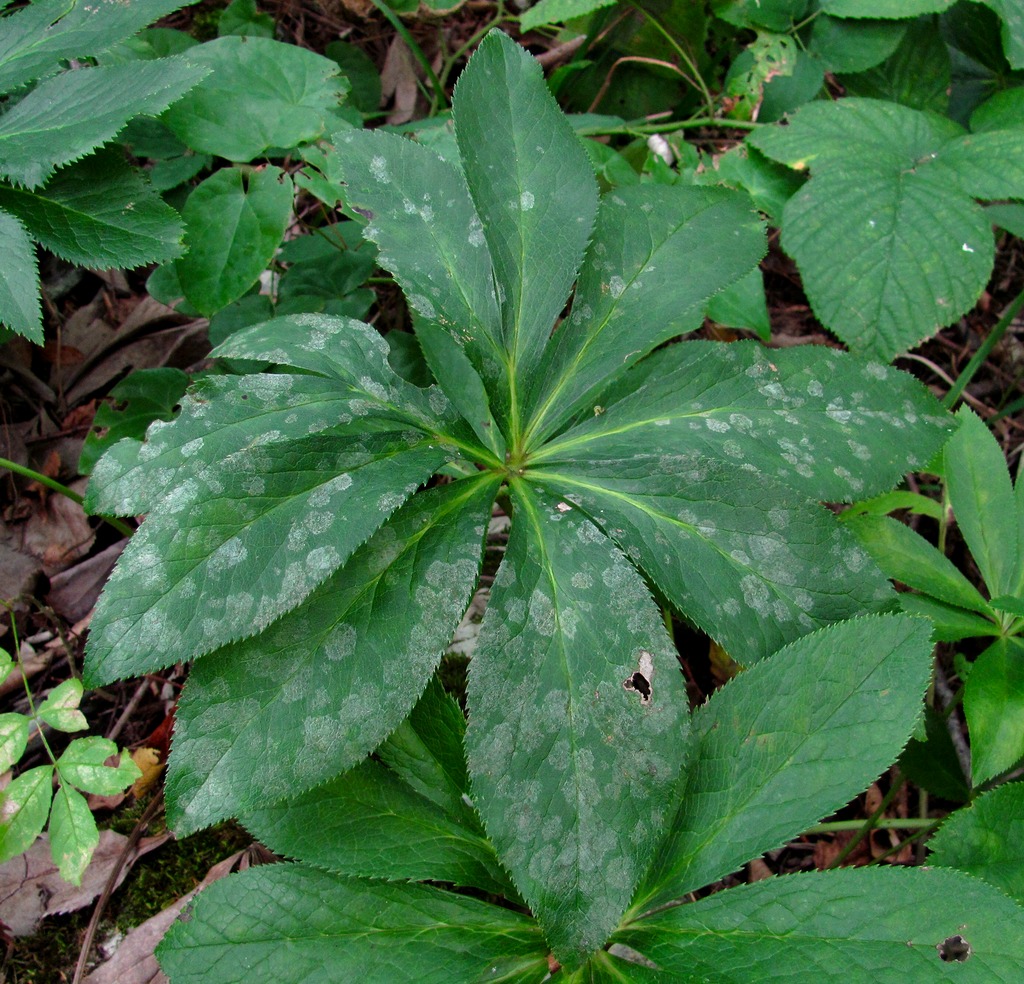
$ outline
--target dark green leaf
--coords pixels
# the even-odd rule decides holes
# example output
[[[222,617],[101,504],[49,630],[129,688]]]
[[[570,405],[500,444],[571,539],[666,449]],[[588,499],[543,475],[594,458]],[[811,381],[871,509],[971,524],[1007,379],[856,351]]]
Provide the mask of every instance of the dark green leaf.
[[[1024,783],[1017,782],[1004,785],[984,794],[968,806],[953,813],[929,842],[931,852],[929,863],[955,868],[981,878],[1000,888],[1024,905]]]
[[[920,701],[929,681],[931,646],[928,624],[905,616],[880,616],[848,621],[803,638],[739,675],[694,713],[688,761],[693,762],[678,792],[681,803],[633,910],[642,911],[710,884],[838,809],[882,772],[909,738]],[[855,758],[840,751],[856,745]]]
[[[292,212],[293,186],[289,177],[279,168],[268,167],[245,175],[240,169],[226,168],[218,170],[192,191],[183,211],[186,226],[185,241],[188,251],[175,265],[189,303],[204,314],[211,314],[242,296],[252,285],[267,266],[281,242]]]
[[[1024,755],[1024,638],[999,638],[976,658],[965,686],[964,707],[970,733],[973,785],[977,787],[998,774],[1014,766]]]
[[[505,866],[542,926],[556,956],[568,967],[581,963],[613,930],[653,852],[666,819],[682,757],[687,721],[685,689],[666,630],[643,582],[620,551],[574,507],[515,482],[516,513],[506,555],[494,583],[477,650],[470,665],[468,751],[477,808]]]
[[[130,170],[118,150],[100,152],[61,170],[42,188],[33,192],[0,185],[0,206],[19,216],[32,236],[52,252],[73,263],[104,268],[132,268],[153,261],[162,261],[180,255],[183,226],[178,216],[137,173]]]
[[[905,25],[879,20],[845,20],[823,14],[815,19],[810,37],[809,50],[822,60],[829,72],[861,72],[873,67],[890,56],[900,44],[905,32]]]
[[[251,984],[255,966],[264,980],[329,984],[352,980],[372,984],[450,984],[454,981],[509,980],[516,969],[540,981],[547,972],[547,949],[537,925],[525,915],[430,887],[381,883],[340,877],[294,865],[277,865],[255,869],[220,880],[204,891],[190,909],[188,919],[176,921],[160,946],[157,959],[174,984]]]
[[[817,102],[801,109],[786,128],[765,129],[749,138],[759,149],[797,169],[811,168],[812,180],[787,203],[783,218],[783,246],[798,262],[809,297],[819,318],[853,347],[887,361],[957,318],[974,303],[988,279],[993,257],[993,242],[989,220],[970,196],[998,197],[1016,195],[1023,185],[1020,160],[1024,154],[1024,130],[965,136],[952,122],[888,102],[847,98],[834,103]]]
[[[924,708],[925,739],[912,738],[899,758],[898,765],[901,771],[911,782],[943,798],[959,803],[966,802],[970,795],[970,789],[951,737],[947,723],[930,705]],[[955,727],[960,728],[959,722],[954,722]]]
[[[0,174],[31,189],[42,185],[56,168],[75,160],[109,140],[135,115],[158,113],[198,83],[207,73],[206,69],[174,57],[146,63],[81,69],[64,73],[41,83],[0,118]]]
[[[960,425],[944,451],[948,493],[957,523],[991,595],[1013,594],[1024,589],[1024,545],[1018,544],[1018,525],[1013,488],[1002,449],[985,424],[965,407],[958,415]],[[962,601],[945,599],[963,605]]]
[[[39,278],[34,246],[21,221],[13,215],[0,210],[0,323],[37,344],[42,344],[43,340]],[[2,199],[4,189],[0,187],[0,203]]]
[[[999,891],[978,880],[948,869],[903,869],[893,867],[838,870],[776,877],[716,894],[692,904],[674,907],[633,925],[620,939],[658,964],[667,980],[706,980],[721,984],[784,980],[789,984],[896,984],[950,980],[966,984],[992,984],[1017,980],[1024,950],[1024,911]],[[971,946],[967,960],[954,956],[962,951],[958,938]]]
[[[134,0],[129,4],[119,0],[37,0],[2,19],[3,40],[0,44],[0,92],[6,92],[32,81],[56,67],[60,61],[99,54],[152,22],[195,0]]]

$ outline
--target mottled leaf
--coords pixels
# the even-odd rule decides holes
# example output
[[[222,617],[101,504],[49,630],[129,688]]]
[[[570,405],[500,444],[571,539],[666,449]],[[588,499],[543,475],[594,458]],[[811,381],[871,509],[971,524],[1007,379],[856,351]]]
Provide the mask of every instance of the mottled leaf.
[[[656,353],[623,378],[621,385],[599,396],[605,410],[556,438],[533,455],[534,463],[599,461],[646,457],[652,472],[671,466],[671,457],[697,454],[728,463],[752,476],[778,480],[810,498],[847,501],[888,489],[906,469],[924,466],[946,436],[951,423],[935,399],[912,378],[875,362],[868,362],[837,351],[809,347],[769,351],[754,342],[733,343],[685,342]]]
[[[686,692],[660,614],[639,577],[619,549],[572,506],[515,483],[516,514],[506,556],[497,574],[470,671],[468,749],[475,799],[489,835],[561,962],[572,968],[601,945],[613,929],[650,857],[667,815],[687,729]]]
[[[99,841],[98,829],[85,797],[75,789],[62,784],[54,795],[50,821],[48,828],[53,859],[58,866],[61,878],[75,885],[80,885],[82,875]]]
[[[560,326],[538,369],[534,388],[526,402],[534,414],[527,434],[534,441],[550,435],[566,417],[582,408],[593,410],[594,392],[667,339],[694,330],[702,325],[706,303],[715,293],[754,269],[765,249],[763,227],[747,196],[726,190],[643,185],[620,189],[604,198],[577,289],[571,316]]]
[[[17,856],[29,848],[44,828],[51,809],[53,765],[43,765],[27,770],[13,780],[0,794],[0,862]]]
[[[470,600],[479,569],[484,532],[497,482],[484,477],[419,494],[299,607],[262,634],[213,653],[195,665],[178,710],[168,789],[168,812],[177,830],[186,832],[311,787],[358,763],[404,720],[425,687]],[[373,506],[393,510],[402,496],[387,490]]]
[[[415,438],[410,442],[400,435],[368,438],[364,443],[318,435],[286,443],[256,444],[220,460],[213,460],[168,494],[129,542],[99,601],[90,629],[86,675],[91,686],[198,657],[230,641],[250,637],[299,604],[344,561],[443,461],[446,454]]]
[[[889,604],[893,592],[866,553],[824,508],[805,503],[791,504],[787,489],[771,480],[698,455],[588,463],[585,459],[561,469],[539,469],[532,474],[556,493],[577,504],[622,548],[684,615],[719,642],[741,664],[752,662],[822,625]]]
[[[513,433],[521,426],[519,391],[527,386],[575,279],[594,222],[598,201],[597,186],[586,153],[543,82],[539,64],[499,30],[490,32],[457,82],[453,110],[456,134],[465,173],[494,266],[511,388],[508,424]]]

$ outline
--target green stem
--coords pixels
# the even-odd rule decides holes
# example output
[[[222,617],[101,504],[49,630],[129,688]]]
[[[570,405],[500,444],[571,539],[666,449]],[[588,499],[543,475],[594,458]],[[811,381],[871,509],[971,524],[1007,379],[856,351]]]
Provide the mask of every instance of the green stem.
[[[630,0],[630,5],[640,11],[676,52],[684,63],[692,76],[691,82],[699,89],[709,116],[713,116],[715,107],[713,97],[702,76],[696,63],[689,53],[675,38],[669,30],[661,23],[660,19],[643,6]]]
[[[443,88],[424,53],[402,21],[388,5],[381,0],[371,0],[372,3],[389,22],[407,45],[411,53],[420,65],[425,74],[433,92],[430,109],[428,116],[435,115],[439,106],[447,105]]]
[[[936,821],[930,818],[879,818],[871,825],[876,829],[913,829],[924,828],[935,825]],[[865,825],[865,820],[850,820],[821,823],[807,830],[804,834],[824,834],[840,831],[859,830]]]
[[[465,53],[475,47],[482,38],[493,28],[498,26],[506,17],[505,7],[503,0],[499,0],[494,17],[476,32],[462,45],[446,58],[439,77],[439,81],[443,92],[447,84],[449,76],[456,63]]]
[[[72,489],[49,477],[5,458],[0,457],[0,466],[22,476],[33,480],[63,495],[80,505],[84,504],[84,498]],[[126,536],[132,536],[134,532],[132,528],[118,519],[111,517],[99,516],[100,519]]]
[[[880,819],[891,802],[897,794],[904,781],[904,777],[900,773],[894,777],[890,788],[875,811],[865,821],[854,821],[856,833],[828,867],[832,869],[840,866],[869,832],[879,824]]]
[[[999,342],[1018,313],[1024,305],[1024,290],[1010,303],[997,323],[961,373],[943,401],[943,405],[948,409],[952,409],[981,366],[985,363],[990,353]]]

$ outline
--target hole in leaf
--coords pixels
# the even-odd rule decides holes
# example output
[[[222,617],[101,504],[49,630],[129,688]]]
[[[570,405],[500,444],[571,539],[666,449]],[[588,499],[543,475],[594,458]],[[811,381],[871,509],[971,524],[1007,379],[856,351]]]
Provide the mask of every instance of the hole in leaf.
[[[937,945],[936,948],[942,961],[947,962],[965,962],[972,954],[972,948],[968,941],[962,936],[958,934],[947,938]]]
[[[352,210],[365,218],[369,221],[372,221],[374,217],[374,213],[372,210],[355,207],[353,205]]]
[[[648,650],[639,649],[638,669],[625,679],[622,685],[625,690],[639,693],[642,704],[648,704],[652,698],[653,656]]]

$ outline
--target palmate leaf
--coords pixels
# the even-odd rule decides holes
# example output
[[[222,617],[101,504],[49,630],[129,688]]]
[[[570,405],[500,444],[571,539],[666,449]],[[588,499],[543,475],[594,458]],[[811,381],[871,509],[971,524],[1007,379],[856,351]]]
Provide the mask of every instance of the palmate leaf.
[[[134,0],[129,5],[120,0],[37,0],[3,19],[0,34],[0,93],[35,80],[64,60],[99,54],[160,18],[182,7],[191,5],[196,0]]]
[[[194,86],[206,75],[208,70],[179,58],[167,58],[148,62],[80,69],[64,73],[43,82],[15,105],[0,120],[0,175],[31,189],[39,186],[59,167],[77,159],[109,140],[134,116],[160,112]]]
[[[234,334],[212,354],[225,357],[270,362],[316,375],[283,374],[237,377],[206,377],[182,399],[180,416],[172,423],[156,422],[148,429],[146,441],[122,440],[98,462],[86,496],[87,508],[99,513],[126,515],[150,511],[165,495],[210,463],[249,446],[295,441],[308,435],[351,427],[351,434],[421,428],[445,443],[459,443],[459,432],[444,395],[436,390],[421,391],[396,375],[388,363],[388,344],[369,326],[351,319],[306,314],[282,317]]]
[[[928,622],[903,616],[872,616],[845,622],[805,637],[737,677],[695,712],[691,731],[688,770],[678,792],[679,806],[646,880],[633,904],[633,912],[647,910],[715,882],[751,859],[786,842],[798,830],[809,827],[847,802],[883,771],[905,745],[929,677],[931,646]],[[858,751],[855,760],[847,752],[854,742]]]
[[[991,271],[995,247],[989,222],[976,199],[1024,196],[1024,128],[969,135],[949,120],[883,101],[848,98],[835,103],[813,103],[798,111],[787,127],[766,129],[748,139],[762,152],[797,169],[811,170],[811,180],[787,202],[783,216],[783,247],[796,259],[816,315],[854,349],[887,361],[956,319],[976,301]]]
[[[478,576],[484,532],[498,482],[489,475],[419,494],[299,607],[258,636],[230,645],[204,658],[194,667],[178,711],[173,763],[170,774],[171,814],[178,830],[189,831],[317,784],[356,764],[402,722],[425,687],[470,600]],[[339,536],[335,533],[324,541],[337,548]],[[375,494],[368,507],[379,508]]]
[[[346,179],[347,204],[365,213],[369,221],[363,235],[374,242],[388,244],[377,261],[395,276],[415,312],[455,334],[474,367],[492,387],[508,387],[500,342],[501,323],[490,256],[481,223],[462,173],[427,148],[396,135],[352,130],[335,135]]]
[[[206,466],[169,493],[127,546],[97,608],[90,634],[93,685],[200,656],[228,642],[250,636],[295,607],[337,568],[448,456],[423,434],[355,438],[317,435],[286,443],[255,444]]]
[[[1001,892],[970,876],[948,869],[864,868],[781,876],[715,894],[694,903],[673,907],[637,923],[615,938],[659,965],[662,980],[697,980],[725,984],[783,980],[790,984],[904,984],[908,981],[956,981],[971,984],[1009,984],[1019,979],[1024,940],[1024,911]],[[964,943],[971,948],[965,960]]]
[[[604,412],[587,418],[531,455],[534,464],[602,461],[646,457],[653,471],[663,467],[662,457],[700,455],[731,463],[742,471],[782,482],[804,499],[848,501],[888,489],[908,467],[924,466],[951,429],[949,419],[930,395],[907,374],[830,349],[826,353],[811,347],[769,351],[754,342],[735,343],[685,342],[657,352],[599,397]]]
[[[614,927],[648,861],[667,816],[687,730],[685,690],[664,625],[642,581],[618,548],[572,506],[517,482],[515,522],[504,561],[498,573],[470,670],[468,756],[478,808],[501,858],[542,926],[556,956],[570,968],[599,947]]]
[[[819,626],[890,603],[891,589],[866,552],[820,506],[803,503],[791,505],[783,486],[710,458],[678,456],[660,458],[655,466],[650,458],[613,460],[597,463],[578,462],[571,469],[535,469],[533,477],[580,507],[628,554],[679,610],[719,642],[740,663],[753,662]]]
[[[548,971],[547,949],[537,924],[524,914],[428,886],[393,884],[346,878],[296,865],[273,865],[250,870],[215,882],[192,906],[187,920],[176,922],[157,951],[161,967],[173,981],[209,984],[241,984],[252,981],[257,968],[261,979],[325,984],[355,979],[370,984],[450,984],[454,981],[540,981]],[[197,952],[204,954],[201,965],[194,959]]]

